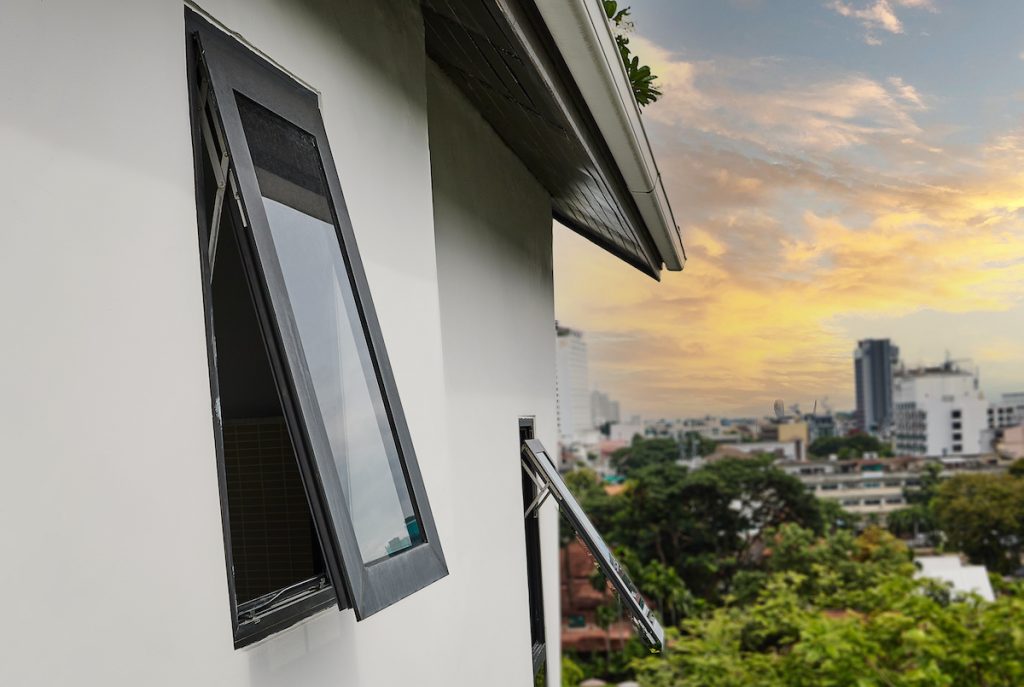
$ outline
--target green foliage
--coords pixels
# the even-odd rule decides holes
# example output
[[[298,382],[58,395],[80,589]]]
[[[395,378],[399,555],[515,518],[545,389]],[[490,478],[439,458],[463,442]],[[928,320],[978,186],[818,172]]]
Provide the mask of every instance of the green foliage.
[[[938,526],[932,504],[940,484],[942,467],[936,463],[929,463],[921,474],[919,487],[915,489],[905,488],[903,494],[908,506],[892,512],[887,516],[886,525],[890,531],[898,536],[907,537],[922,534],[929,535],[930,542],[934,545],[939,543]]]
[[[702,436],[697,432],[690,431],[685,433],[682,445],[686,458],[692,458],[698,456],[708,456],[715,452],[718,445],[715,441]]]
[[[1012,477],[1019,478],[1024,476],[1024,458],[1020,458],[1011,463],[1008,469],[1008,474]]]
[[[574,661],[570,657],[563,655],[561,659],[561,683],[562,687],[578,687],[581,682],[585,679],[585,674],[582,668]]]
[[[580,501],[611,545],[629,548],[633,555],[629,567],[639,588],[648,596],[659,610],[673,618],[681,616],[693,602],[670,589],[669,570],[694,597],[711,601],[726,593],[735,571],[756,564],[756,545],[765,529],[793,521],[820,532],[823,524],[817,500],[794,478],[774,468],[770,457],[720,460],[692,472],[677,464],[680,446],[672,439],[645,439],[617,452],[612,459],[627,478],[623,492],[614,498],[585,486],[596,478],[583,478],[586,495]],[[573,486],[581,478],[567,476]]]
[[[618,473],[628,476],[633,472],[651,465],[674,464],[680,457],[680,446],[676,441],[670,438],[657,438],[651,439],[635,438],[631,445],[614,451],[611,457],[611,463]]]
[[[858,520],[858,516],[845,510],[841,505],[839,501],[832,499],[820,499],[818,502],[818,507],[821,514],[821,519],[824,529],[830,532],[842,529],[851,529],[857,526]]]
[[[881,457],[891,457],[893,454],[891,446],[870,435],[862,433],[857,433],[846,437],[821,437],[812,442],[808,448],[810,455],[819,458],[826,458],[830,455],[835,454],[841,459],[850,459],[860,457],[865,453],[872,452],[876,453]]]
[[[885,531],[873,529],[856,538],[843,530],[819,539],[812,531],[786,525],[771,535],[772,545],[760,578],[746,597],[733,597],[709,614],[684,620],[679,629],[669,629],[669,643],[664,656],[645,658],[634,663],[642,687],[677,687],[758,685],[808,687],[812,685],[863,687],[876,686],[1024,685],[1024,630],[1019,625],[1024,613],[1024,587],[1015,585],[994,604],[976,598],[952,602],[946,589],[928,580],[915,580],[906,548]]]
[[[658,77],[653,74],[650,67],[639,63],[639,58],[633,55],[629,43],[629,39],[623,33],[633,27],[629,20],[630,8],[626,7],[620,8],[617,0],[603,0],[606,13],[615,30],[615,38],[621,58],[626,69],[634,96],[640,106],[645,106],[658,100],[662,93],[654,83]]]
[[[1024,479],[1008,476],[977,474],[966,474],[953,477],[940,484],[932,503],[937,524],[944,534],[951,549],[965,552],[972,562],[986,565],[991,572],[1008,573],[1020,568],[1020,558],[1024,544]]]

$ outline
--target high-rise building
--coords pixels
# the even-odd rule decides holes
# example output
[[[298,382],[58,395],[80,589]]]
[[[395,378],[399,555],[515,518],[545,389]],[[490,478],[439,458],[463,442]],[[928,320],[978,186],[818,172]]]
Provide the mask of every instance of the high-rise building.
[[[597,390],[591,391],[591,426],[596,428],[606,423],[616,423],[620,421],[620,409],[618,401],[614,401],[606,394]]]
[[[867,339],[859,341],[854,354],[855,383],[856,387],[856,414],[858,428],[865,432],[876,433],[885,433],[893,422],[893,373],[899,358],[899,349],[891,344],[890,339]]]
[[[559,434],[563,443],[570,443],[581,438],[592,429],[587,353],[586,344],[580,331],[556,325],[556,403]]]
[[[964,455],[980,454],[989,449],[982,440],[988,425],[988,404],[979,389],[976,375],[960,368],[953,362],[948,361],[939,366],[901,371],[895,376],[893,390],[894,414],[894,448],[898,454],[931,456]]]

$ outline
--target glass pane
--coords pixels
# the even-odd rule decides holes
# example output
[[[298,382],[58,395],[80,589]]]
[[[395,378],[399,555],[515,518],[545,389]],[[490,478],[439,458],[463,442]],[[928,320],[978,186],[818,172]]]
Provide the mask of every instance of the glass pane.
[[[351,511],[350,515],[364,564],[391,556],[424,541],[390,425],[333,221],[330,202],[314,138],[263,107],[239,95],[239,112],[251,153],[271,233],[314,391],[320,418],[306,418],[307,422],[323,421],[336,471]]]

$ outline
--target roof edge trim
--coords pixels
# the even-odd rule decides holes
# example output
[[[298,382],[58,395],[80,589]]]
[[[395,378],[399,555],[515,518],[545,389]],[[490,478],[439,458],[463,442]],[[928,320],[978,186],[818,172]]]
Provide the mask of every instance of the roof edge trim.
[[[536,2],[536,6],[558,48],[615,160],[667,269],[677,271],[682,269],[686,258],[680,234],[630,85],[602,3],[598,0],[563,0],[559,2]]]

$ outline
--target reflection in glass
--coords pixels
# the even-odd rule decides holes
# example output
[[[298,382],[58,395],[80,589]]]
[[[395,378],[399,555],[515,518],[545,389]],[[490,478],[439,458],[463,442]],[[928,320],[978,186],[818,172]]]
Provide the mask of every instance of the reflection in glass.
[[[329,197],[313,137],[244,97],[238,96],[238,107],[255,168],[272,239],[321,418],[327,434],[333,461],[347,501],[360,553],[365,563],[392,556],[421,543],[423,539],[387,413],[334,224]]]

